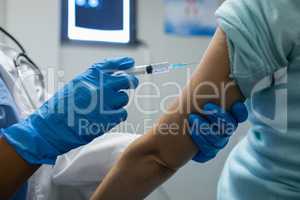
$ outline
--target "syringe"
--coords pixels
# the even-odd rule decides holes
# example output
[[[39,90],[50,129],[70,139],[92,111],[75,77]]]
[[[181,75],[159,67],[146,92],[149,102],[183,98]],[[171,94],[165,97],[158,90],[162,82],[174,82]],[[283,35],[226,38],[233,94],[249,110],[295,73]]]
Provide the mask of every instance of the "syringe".
[[[170,72],[171,70],[178,69],[182,69],[195,66],[198,63],[183,63],[171,64],[167,62],[163,62],[161,63],[157,63],[148,65],[136,66],[133,68],[129,70],[126,70],[126,73],[133,75],[141,75],[160,74]]]

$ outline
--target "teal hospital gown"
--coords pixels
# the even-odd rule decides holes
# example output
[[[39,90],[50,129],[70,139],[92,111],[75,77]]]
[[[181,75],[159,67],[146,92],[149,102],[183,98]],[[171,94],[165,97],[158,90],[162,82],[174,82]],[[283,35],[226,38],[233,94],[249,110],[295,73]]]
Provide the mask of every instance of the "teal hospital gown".
[[[249,200],[257,199],[262,200],[285,199],[300,199],[300,0],[226,0],[217,11],[216,14],[220,28],[226,33],[231,65],[231,76],[237,83],[242,93],[247,98],[247,104],[250,114],[249,120],[251,124],[251,128],[245,138],[235,148],[231,153],[224,167],[218,186],[218,200]]]

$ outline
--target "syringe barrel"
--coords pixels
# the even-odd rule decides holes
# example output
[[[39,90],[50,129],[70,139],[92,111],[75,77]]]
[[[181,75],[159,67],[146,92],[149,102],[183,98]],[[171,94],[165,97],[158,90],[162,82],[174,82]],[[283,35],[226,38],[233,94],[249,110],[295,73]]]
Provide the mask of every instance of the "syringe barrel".
[[[152,66],[153,68],[153,72],[151,73],[156,74],[165,73],[170,71],[170,64],[167,62],[164,62],[162,63],[153,64]]]
[[[144,65],[140,66],[135,66],[135,67],[125,71],[127,72],[125,73],[132,75],[142,75],[147,74],[146,68],[150,66],[148,65]]]
[[[126,73],[133,75],[138,75],[155,74],[164,73],[169,71],[169,66],[170,66],[168,62],[163,62],[165,63],[158,63],[149,65],[135,66],[134,68],[127,70],[126,69]]]

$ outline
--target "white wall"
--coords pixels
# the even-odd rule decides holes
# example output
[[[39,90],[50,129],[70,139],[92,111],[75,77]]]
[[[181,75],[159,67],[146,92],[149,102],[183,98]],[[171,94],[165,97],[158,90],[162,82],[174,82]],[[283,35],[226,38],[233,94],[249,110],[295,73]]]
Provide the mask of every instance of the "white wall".
[[[5,26],[6,14],[6,1],[0,1],[0,26],[4,27]],[[3,35],[1,34],[0,38],[0,42],[3,42]]]
[[[5,22],[5,16],[6,12],[4,11],[6,10],[5,7],[6,9],[5,4],[7,2],[4,1],[0,1],[0,26],[3,26]]]
[[[31,55],[37,63],[45,68],[54,66],[64,70],[66,75],[65,79],[68,80],[78,73],[84,70],[92,63],[102,58],[126,55],[134,57],[139,64],[169,60],[170,62],[193,61],[199,61],[205,50],[209,42],[209,38],[193,37],[195,38],[183,38],[165,35],[163,32],[163,0],[138,0],[138,37],[147,45],[134,48],[132,47],[124,47],[120,48],[116,47],[98,46],[76,46],[72,45],[64,46],[60,46],[60,20],[60,0],[6,0],[6,6],[4,0],[0,0],[0,12],[1,14],[4,6],[7,14],[5,22],[6,26],[26,47]],[[164,185],[165,191],[161,192],[168,196],[173,200],[178,200],[211,199],[215,199],[216,186],[218,178],[224,162],[231,148],[240,139],[236,137],[232,141],[229,147],[215,160],[205,165],[199,165],[191,162],[185,167],[173,178]],[[183,86],[186,81],[186,73],[179,71],[152,79],[143,77],[142,81],[153,81],[161,86],[161,90],[164,95],[177,93],[176,88],[164,88],[163,83],[168,80],[175,80]],[[134,107],[130,105],[129,112],[130,116],[129,121],[137,124],[142,123],[145,118],[150,118],[154,121],[160,113],[149,116],[145,116]],[[160,99],[143,102],[147,107],[156,107],[160,104]],[[151,198],[157,200],[169,199],[158,193]],[[3,16],[0,14],[0,24],[3,24]],[[242,128],[240,132],[245,132],[246,128]],[[138,131],[143,132],[143,126]],[[149,93],[154,91],[147,90]]]
[[[24,1],[20,0],[6,0],[6,27],[9,31],[15,35],[18,40],[25,46],[29,53],[39,65],[43,67],[54,66],[58,66],[59,60],[59,33],[58,29],[59,19],[59,2],[61,1],[55,0],[28,0]]]

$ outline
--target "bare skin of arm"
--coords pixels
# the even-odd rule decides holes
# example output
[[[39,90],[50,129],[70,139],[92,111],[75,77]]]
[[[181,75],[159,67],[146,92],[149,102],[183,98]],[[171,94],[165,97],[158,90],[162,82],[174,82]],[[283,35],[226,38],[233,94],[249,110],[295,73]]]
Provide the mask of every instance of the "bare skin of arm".
[[[40,167],[36,166],[30,165],[20,157],[10,145],[6,143],[6,142],[2,137],[0,140],[0,161],[1,165],[0,178],[0,199],[3,200],[9,199],[27,179]]]
[[[169,178],[180,168],[190,160],[196,154],[198,150],[188,134],[187,118],[189,113],[199,113],[202,106],[208,102],[214,102],[225,107],[227,110],[236,100],[244,100],[239,89],[229,77],[230,73],[229,59],[225,33],[220,29],[218,29],[197,69],[181,95],[171,106],[168,112],[160,118],[158,123],[155,127],[142,137],[131,145],[124,153],[118,162],[112,169],[98,188],[91,199],[94,200],[113,200],[117,199],[136,200],[143,199],[157,187]],[[166,128],[174,125],[178,125],[178,129]]]

